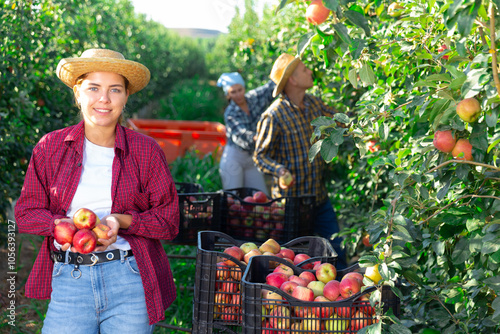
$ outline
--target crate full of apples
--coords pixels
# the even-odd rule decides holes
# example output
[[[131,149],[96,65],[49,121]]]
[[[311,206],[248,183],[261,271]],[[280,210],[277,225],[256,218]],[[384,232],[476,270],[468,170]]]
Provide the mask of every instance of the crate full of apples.
[[[268,198],[264,192],[251,188],[237,188],[224,191],[221,207],[222,213],[221,231],[229,234],[238,239],[257,242],[262,242],[271,238],[279,242],[284,242],[300,236],[311,235],[313,234],[312,226],[311,222],[314,218],[315,196],[311,195],[304,195],[296,197],[284,197],[273,199]]]
[[[63,245],[69,242],[76,252],[83,254],[91,253],[99,244],[99,239],[109,239],[108,233],[111,229],[105,224],[101,223],[99,218],[92,210],[85,208],[81,208],[75,212],[72,218],[74,223],[64,221],[54,226],[54,237],[57,243]]]
[[[196,244],[198,231],[205,230],[209,230],[220,231],[220,218],[221,212],[220,208],[222,192],[205,192],[183,193],[178,193],[180,218],[179,223],[179,232],[177,236],[173,241],[174,243],[189,244]]]
[[[275,240],[271,238],[262,243],[257,243],[246,241],[236,240],[225,233],[213,231],[203,231],[198,233],[198,241],[194,295],[193,322],[193,333],[199,332],[203,333],[222,328],[228,332],[231,327],[233,332],[241,331],[243,309],[241,283],[241,279],[249,261],[252,257],[265,254],[277,259],[281,259],[292,265],[309,269],[313,269],[314,265],[323,262],[336,264],[337,256],[329,241],[323,238],[314,236],[296,238],[281,245]],[[281,269],[268,268],[268,272]]]
[[[313,270],[309,270],[287,263],[281,259],[267,256],[252,257],[242,278],[242,296],[244,312],[243,317],[243,333],[323,333],[333,334],[356,333],[361,329],[376,322],[375,309],[370,301],[370,294],[378,289],[374,286],[364,287],[363,280],[367,272],[361,272],[358,263],[346,269],[337,271],[334,264],[326,262],[317,264]],[[389,286],[382,286],[382,299],[384,312],[391,308],[394,315],[399,317],[400,311],[400,301]],[[270,268],[275,268],[278,261],[282,269],[269,273]]]

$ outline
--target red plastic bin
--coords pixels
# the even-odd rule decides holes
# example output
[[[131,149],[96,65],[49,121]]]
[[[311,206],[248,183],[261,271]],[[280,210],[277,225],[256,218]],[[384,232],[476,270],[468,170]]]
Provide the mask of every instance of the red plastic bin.
[[[218,122],[196,121],[163,120],[147,119],[128,119],[127,122],[129,128],[154,138],[158,143],[164,152],[168,162],[172,162],[178,157],[182,157],[188,150],[193,149],[197,150],[201,156],[218,150],[218,157],[222,152],[222,148],[226,143],[226,133],[225,126]]]

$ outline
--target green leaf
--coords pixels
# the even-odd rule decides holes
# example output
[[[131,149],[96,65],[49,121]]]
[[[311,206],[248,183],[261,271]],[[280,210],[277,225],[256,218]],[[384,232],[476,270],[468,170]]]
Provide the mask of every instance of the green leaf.
[[[470,258],[470,253],[469,248],[468,241],[466,238],[462,238],[455,246],[455,247],[452,254],[452,260],[454,264],[461,264],[465,262],[466,260]]]
[[[316,118],[311,122],[311,125],[316,127],[319,126],[329,126],[333,124],[336,124],[334,120],[330,117],[325,116],[321,116]]]
[[[341,145],[344,141],[344,134],[347,129],[343,128],[336,128],[331,132],[330,137],[330,139],[333,143],[337,145]]]
[[[348,124],[350,123],[350,119],[349,118],[346,114],[342,113],[335,113],[333,117],[335,121],[342,122],[340,123]]]
[[[288,4],[297,1],[295,0],[281,0],[281,1],[279,5],[276,9],[275,14],[276,14]]]
[[[495,311],[492,317],[493,319],[494,320],[500,322],[500,296],[497,296],[493,301],[491,305],[491,306]]]
[[[459,13],[458,22],[457,20],[457,25],[459,33],[463,36],[468,36],[472,28],[472,26],[477,15],[478,6],[474,6],[472,11],[470,14],[468,10],[467,9],[469,8],[467,8]]]
[[[420,277],[413,271],[408,270],[408,271],[403,272],[403,276],[408,280],[411,282],[413,282],[420,286],[424,285]]]
[[[321,148],[322,142],[324,141],[323,139],[318,141],[312,145],[309,151],[308,158],[309,156],[309,162],[311,162],[312,163],[314,159],[320,150]]]
[[[491,277],[484,279],[484,283],[486,283],[488,287],[489,287],[494,290],[497,294],[500,294],[500,276],[494,276],[492,277]]]
[[[360,68],[360,73],[359,73],[361,81],[368,85],[371,85],[375,83],[375,75],[369,63],[364,62],[361,69]]]
[[[335,12],[336,12],[339,6],[339,1],[337,0],[323,0],[323,3],[325,7]]]
[[[299,40],[297,44],[297,46],[298,56],[301,57],[310,44],[313,39],[316,35],[314,32],[309,32],[309,33],[302,35]]]
[[[497,139],[488,146],[487,153],[490,153],[491,150],[500,143],[500,138]]]
[[[481,251],[484,254],[489,254],[498,251],[500,248],[500,238],[496,237],[496,235],[492,234],[488,234],[483,237],[483,243]]]
[[[410,334],[413,332],[406,327],[400,324],[392,324],[389,329],[389,332],[393,334]]]
[[[348,74],[348,78],[350,82],[353,86],[355,88],[357,88],[357,72],[355,68],[353,68],[349,70]]]
[[[348,10],[344,12],[345,17],[352,23],[352,24],[362,28],[367,36],[370,36],[370,28],[366,19],[365,16],[357,11],[352,10]]]
[[[320,150],[321,156],[326,162],[330,162],[336,157],[338,152],[339,146],[333,142],[330,138],[326,138],[323,142]]]
[[[342,40],[345,43],[350,45],[352,42],[350,37],[348,33],[347,27],[342,23],[335,23],[337,24],[333,24],[334,29]]]

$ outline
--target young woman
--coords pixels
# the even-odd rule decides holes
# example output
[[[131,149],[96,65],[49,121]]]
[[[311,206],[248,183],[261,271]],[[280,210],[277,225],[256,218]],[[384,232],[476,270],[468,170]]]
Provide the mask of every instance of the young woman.
[[[267,108],[273,100],[272,94],[275,84],[271,81],[264,85],[248,92],[245,89],[245,83],[240,74],[236,72],[230,73],[223,73],[218,80],[218,86],[222,87],[228,99],[229,103],[225,110],[224,117],[226,127],[227,139],[228,139],[221,158],[219,171],[222,179],[223,189],[229,189],[247,187],[259,189],[269,195],[265,181],[264,175],[257,169],[252,159],[256,137],[256,127],[261,115]]]
[[[123,110],[130,95],[144,88],[149,83],[150,71],[141,64],[127,60],[118,52],[102,49],[89,49],[78,58],[62,59],[57,68],[57,76],[72,89],[80,109],[83,120],[77,124],[45,135],[34,148],[21,195],[14,208],[19,232],[41,235],[45,238],[26,285],[26,296],[34,298],[51,299],[41,333],[152,333],[155,323],[163,319],[165,310],[176,297],[175,286],[167,257],[159,239],[171,240],[178,234],[178,200],[175,186],[162,150],[153,139],[119,125]],[[72,216],[80,208],[88,208],[95,212],[103,223],[109,226],[108,239],[98,239],[101,244],[90,254],[76,253],[69,243],[59,245],[54,238],[54,227],[62,221],[72,222]]]

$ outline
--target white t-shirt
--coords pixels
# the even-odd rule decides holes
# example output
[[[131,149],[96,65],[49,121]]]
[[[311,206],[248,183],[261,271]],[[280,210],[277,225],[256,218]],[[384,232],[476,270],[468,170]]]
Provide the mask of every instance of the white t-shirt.
[[[72,217],[75,212],[81,208],[87,208],[93,211],[101,219],[105,216],[111,214],[112,200],[111,196],[112,176],[112,167],[114,156],[114,148],[103,147],[94,144],[85,137],[82,167],[82,172],[76,192],[68,209],[67,216]],[[127,250],[131,249],[130,244],[123,238],[118,235],[117,241],[109,246],[107,250],[119,249],[123,250]],[[61,245],[54,241],[55,246],[60,249]]]

